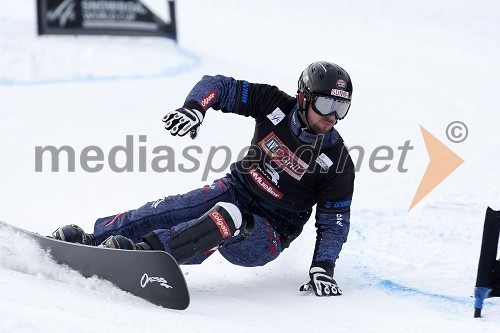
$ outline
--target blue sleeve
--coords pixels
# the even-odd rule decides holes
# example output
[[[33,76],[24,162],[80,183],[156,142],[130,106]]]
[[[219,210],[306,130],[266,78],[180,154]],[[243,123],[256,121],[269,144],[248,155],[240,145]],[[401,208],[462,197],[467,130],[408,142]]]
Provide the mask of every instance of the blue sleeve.
[[[211,107],[215,109],[220,109],[226,112],[234,112],[236,105],[236,97],[238,93],[238,81],[232,78],[223,76],[222,75],[212,76],[205,75],[193,88],[187,97],[184,106],[194,108],[203,113]]]
[[[224,112],[237,114],[257,119],[270,113],[278,107],[283,111],[292,109],[296,102],[294,98],[281,91],[275,86],[264,84],[251,83],[220,75],[212,76],[205,75],[193,88],[188,95],[184,104],[185,107],[196,109],[204,114],[210,108]]]
[[[350,211],[346,211],[339,213],[316,213],[316,220],[317,236],[312,265],[310,266],[323,267],[332,277],[334,271],[335,263],[341,251],[343,244],[347,241],[350,225]]]

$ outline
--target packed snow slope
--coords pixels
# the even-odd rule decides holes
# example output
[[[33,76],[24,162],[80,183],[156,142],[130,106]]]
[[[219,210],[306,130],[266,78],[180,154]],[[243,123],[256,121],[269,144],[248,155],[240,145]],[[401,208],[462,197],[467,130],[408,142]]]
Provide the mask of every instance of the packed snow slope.
[[[296,0],[280,1],[205,0],[177,1],[179,44],[160,38],[36,36],[35,0],[4,0],[0,2],[0,220],[47,235],[58,226],[73,222],[91,231],[96,218],[136,208],[149,201],[200,187],[225,174],[228,160],[234,161],[251,139],[254,120],[209,110],[197,140],[172,137],[164,131],[161,119],[166,112],[181,106],[188,91],[205,74],[222,74],[249,81],[274,84],[293,96],[300,71],[316,59],[338,63],[350,72],[354,85],[354,99],[349,115],[336,126],[350,147],[359,147],[351,154],[358,165],[349,238],[337,263],[335,278],[345,293],[342,297],[322,298],[299,294],[298,287],[306,280],[315,240],[314,219],[310,220],[301,236],[275,261],[261,268],[234,267],[216,253],[201,266],[183,267],[193,300],[186,311],[173,311],[154,306],[96,278],[88,279],[55,263],[45,254],[18,236],[0,230],[0,332],[86,332],[90,331],[147,332],[498,332],[500,328],[500,302],[494,299],[486,301],[482,319],[473,319],[472,298],[486,207],[500,209],[499,153],[500,89],[500,4],[494,0],[462,1],[442,0],[378,1]],[[408,209],[429,161],[420,125],[463,159],[464,163],[412,209]],[[51,170],[51,159],[45,156],[37,173],[36,147],[69,146],[75,151],[75,171],[68,171],[68,162],[63,156],[58,173]],[[127,144],[127,136],[133,143],[132,172],[115,172],[107,159],[115,147]],[[98,172],[86,172],[79,155],[89,146],[99,146],[107,158]],[[175,152],[174,168],[164,173],[152,168],[155,147],[168,146]],[[467,140],[455,144],[446,137],[446,127],[454,121],[462,121],[468,128]],[[181,153],[194,143],[202,148],[198,168]],[[126,166],[125,156],[117,154],[116,166]],[[402,148],[408,140],[412,149],[401,159]],[[140,166],[140,153],[148,162]],[[182,172],[182,167],[195,170]]]

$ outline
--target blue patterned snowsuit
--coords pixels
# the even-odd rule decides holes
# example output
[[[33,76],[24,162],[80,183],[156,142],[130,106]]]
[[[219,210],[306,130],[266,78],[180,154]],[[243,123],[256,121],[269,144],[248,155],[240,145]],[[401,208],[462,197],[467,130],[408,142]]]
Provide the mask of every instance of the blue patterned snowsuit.
[[[171,233],[166,230],[183,231],[218,202],[229,202],[238,206],[250,223],[248,232],[225,240],[219,251],[229,262],[243,266],[261,266],[273,260],[299,235],[312,212],[312,207],[316,204],[316,218],[317,238],[313,258],[313,265],[322,267],[332,275],[336,261],[348,234],[350,223],[350,206],[353,192],[354,168],[342,139],[335,129],[324,136],[308,132],[300,119],[296,105],[296,99],[270,85],[250,83],[219,75],[215,76],[204,76],[189,93],[184,106],[197,109],[204,114],[210,108],[252,117],[257,121],[249,154],[242,160],[232,164],[228,175],[206,186],[181,195],[173,195],[144,205],[137,209],[120,214],[98,219],[93,232],[98,243],[110,236],[120,234],[138,242],[144,235],[153,232],[164,246]],[[212,253],[207,251],[187,263],[200,263]]]

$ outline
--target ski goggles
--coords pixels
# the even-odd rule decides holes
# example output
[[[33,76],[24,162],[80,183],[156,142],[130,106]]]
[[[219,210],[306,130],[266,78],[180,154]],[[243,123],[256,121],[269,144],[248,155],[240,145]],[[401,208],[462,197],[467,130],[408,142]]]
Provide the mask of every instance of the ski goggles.
[[[312,103],[312,107],[314,111],[318,114],[322,116],[327,116],[335,114],[338,120],[343,119],[346,115],[349,109],[350,105],[350,101],[344,100],[340,100],[330,96],[313,96]]]

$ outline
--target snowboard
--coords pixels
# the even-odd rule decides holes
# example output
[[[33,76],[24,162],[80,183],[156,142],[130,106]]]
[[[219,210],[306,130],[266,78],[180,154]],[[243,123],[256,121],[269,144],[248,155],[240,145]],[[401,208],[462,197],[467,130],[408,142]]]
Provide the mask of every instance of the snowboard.
[[[157,305],[170,309],[183,310],[187,308],[190,300],[187,286],[182,271],[174,258],[168,253],[161,251],[141,251],[123,250],[89,246],[61,241],[18,228],[0,221],[0,233],[4,229],[25,235],[35,241],[42,249],[47,250],[54,260],[60,264],[64,264],[77,271],[86,277],[98,276],[109,281],[121,289]]]

